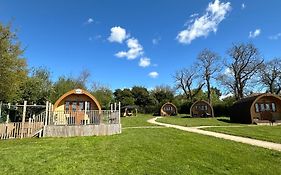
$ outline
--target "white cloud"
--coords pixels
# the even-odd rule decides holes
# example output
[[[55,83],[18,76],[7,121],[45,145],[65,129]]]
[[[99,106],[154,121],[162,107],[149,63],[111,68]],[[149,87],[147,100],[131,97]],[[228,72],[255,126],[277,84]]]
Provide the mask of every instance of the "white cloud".
[[[161,39],[161,37],[156,37],[158,38],[153,38],[152,40],[152,44],[155,45],[159,44],[159,42]]]
[[[149,58],[145,57],[141,58],[140,57],[139,66],[142,67],[146,67],[150,66],[151,62]]]
[[[157,72],[153,71],[154,72],[150,72],[149,75],[148,73],[149,77],[153,78],[157,78],[159,75]]]
[[[127,45],[129,49],[128,51],[121,51],[115,54],[115,56],[122,58],[123,57],[128,57],[126,58],[130,60],[134,59],[143,54],[143,49],[142,45],[139,44],[138,40],[134,38],[131,38],[126,41],[127,43]]]
[[[281,37],[281,33],[277,33],[276,35],[270,36],[269,35],[269,39],[273,40],[277,40]]]
[[[256,29],[254,32],[250,31],[249,34],[249,38],[255,38],[261,34],[261,29]]]
[[[191,14],[190,17],[191,18],[193,18],[199,16],[199,14],[197,13],[193,13],[195,14]]]
[[[222,95],[218,98],[221,100],[225,99],[225,98],[233,96],[233,94],[231,93],[229,93],[227,94]]]
[[[241,5],[241,8],[242,10],[246,8],[246,6],[243,2]]]
[[[115,42],[122,43],[127,37],[128,39],[128,35],[126,34],[126,30],[123,28],[119,26],[116,26],[111,28],[111,33],[109,37],[108,38],[109,41],[111,42]]]
[[[95,21],[91,18],[90,17],[87,21],[87,24],[90,24],[94,22]]]
[[[216,32],[218,28],[218,25],[224,20],[226,15],[231,9],[231,7],[230,2],[222,3],[221,4],[219,0],[215,0],[213,3],[209,3],[209,4],[204,15],[200,17],[195,19],[193,23],[188,25],[187,29],[186,29],[182,31],[177,35],[177,39],[180,43],[189,44],[195,39],[202,36],[207,37],[210,32]]]
[[[226,68],[224,72],[225,75],[231,75],[233,73],[231,69],[230,68]]]

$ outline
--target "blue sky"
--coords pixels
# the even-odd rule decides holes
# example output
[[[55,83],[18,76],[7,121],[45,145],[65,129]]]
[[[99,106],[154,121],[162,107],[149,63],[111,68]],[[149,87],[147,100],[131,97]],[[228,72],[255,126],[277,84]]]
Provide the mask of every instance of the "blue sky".
[[[77,76],[84,68],[91,71],[91,81],[96,81],[109,86],[113,89],[118,88],[131,87],[135,85],[141,85],[150,88],[160,85],[174,85],[172,76],[176,70],[192,65],[198,53],[204,48],[208,48],[218,53],[223,57],[227,57],[226,50],[231,47],[232,43],[243,42],[252,42],[259,48],[264,58],[281,57],[281,1],[277,0],[268,1],[264,0],[255,1],[247,0],[242,1],[238,0],[233,1],[217,0],[212,1],[208,0],[117,0],[105,0],[101,1],[85,0],[81,1],[75,0],[64,1],[60,0],[0,0],[0,21],[5,24],[12,21],[13,28],[18,30],[19,39],[26,50],[24,56],[28,59],[28,66],[43,66],[51,69],[53,81],[60,75],[70,75]]]

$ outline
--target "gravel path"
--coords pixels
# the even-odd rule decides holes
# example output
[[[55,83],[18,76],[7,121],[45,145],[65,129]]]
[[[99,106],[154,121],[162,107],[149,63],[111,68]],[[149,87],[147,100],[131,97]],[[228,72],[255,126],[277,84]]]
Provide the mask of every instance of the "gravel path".
[[[154,117],[156,118],[149,119],[148,122],[154,124],[162,126],[174,128],[179,129],[185,131],[196,133],[209,136],[220,138],[233,141],[247,144],[265,148],[273,150],[280,151],[281,153],[281,144],[254,139],[243,137],[236,136],[220,133],[210,131],[200,130],[199,128],[193,127],[186,127],[175,125],[157,122],[156,120],[162,117]]]

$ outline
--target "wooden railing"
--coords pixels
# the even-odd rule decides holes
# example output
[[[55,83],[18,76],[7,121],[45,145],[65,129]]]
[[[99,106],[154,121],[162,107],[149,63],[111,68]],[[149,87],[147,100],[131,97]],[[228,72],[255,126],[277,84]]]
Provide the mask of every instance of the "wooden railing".
[[[119,110],[91,110],[83,111],[85,110],[81,110],[79,111],[56,111],[51,113],[50,118],[48,125],[90,125],[88,124],[97,125],[102,123],[105,124],[116,124],[120,123],[119,114]]]
[[[43,112],[38,115],[28,119],[28,122],[11,122],[1,123],[0,126],[0,139],[4,139],[21,138],[32,137],[36,135],[41,136],[43,127],[44,127],[44,123],[46,114],[46,112]]]

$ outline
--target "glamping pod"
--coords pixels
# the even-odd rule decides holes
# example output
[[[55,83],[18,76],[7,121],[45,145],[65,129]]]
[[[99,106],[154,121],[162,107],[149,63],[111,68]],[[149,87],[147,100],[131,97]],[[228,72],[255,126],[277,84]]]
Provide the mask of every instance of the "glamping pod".
[[[281,99],[279,96],[268,93],[263,93],[265,94],[254,94],[238,101],[232,106],[231,116],[231,120],[232,122],[243,123],[257,123],[255,124],[262,123],[271,123],[275,122],[277,123],[281,123]]]
[[[191,108],[190,109],[190,113],[191,117],[214,117],[214,112],[212,107],[207,101],[203,100],[199,100],[192,104]]]
[[[173,116],[177,115],[177,107],[173,104],[169,102],[168,102],[163,105],[162,106],[160,110],[160,115],[163,116]]]
[[[86,111],[92,111],[96,113],[102,112],[101,111],[101,107],[99,103],[95,97],[88,92],[84,90],[80,89],[75,89],[66,93],[59,98],[55,103],[53,109],[56,116],[57,116],[56,120],[58,123],[56,124],[72,124],[79,125],[85,123],[83,122],[88,122],[89,119],[87,113],[86,115]]]

